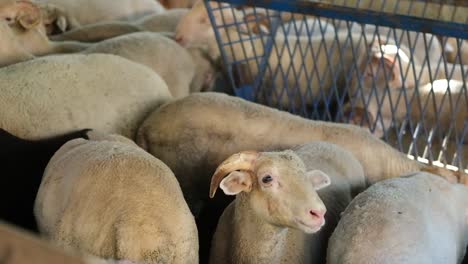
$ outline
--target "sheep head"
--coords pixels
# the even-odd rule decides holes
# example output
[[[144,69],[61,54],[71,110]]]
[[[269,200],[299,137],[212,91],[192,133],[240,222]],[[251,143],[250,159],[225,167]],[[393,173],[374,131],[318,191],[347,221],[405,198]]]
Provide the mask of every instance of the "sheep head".
[[[62,33],[68,30],[80,27],[80,25],[78,21],[62,8],[53,4],[45,3],[41,3],[40,7],[42,14],[42,21],[48,35],[53,35]]]
[[[34,4],[30,2],[26,1],[11,1],[7,3],[9,4],[4,4],[0,6],[0,19],[7,22],[9,25],[18,24],[25,29],[29,29],[33,28],[37,26],[41,23],[41,12],[39,8]]]
[[[303,162],[292,150],[278,152],[264,152],[246,151],[235,154],[224,161],[217,169],[212,178],[210,189],[210,198],[214,197],[218,185],[228,195],[235,195],[244,193],[250,207],[260,218],[273,225],[295,228],[307,233],[315,233],[324,225],[325,221],[324,217],[326,210],[325,206],[316,191],[329,185],[331,180],[325,173],[319,170],[307,171]]]
[[[360,64],[360,68],[362,75],[362,88],[365,90],[369,90],[373,87],[385,88],[387,84],[390,89],[400,89],[404,84],[401,74],[406,75],[410,62],[408,55],[400,48],[392,44],[382,44],[378,41],[376,41],[370,45],[370,57],[364,56],[363,57]],[[412,71],[410,68],[405,82],[405,86],[412,89],[413,81],[415,81],[410,79]],[[357,87],[356,79],[352,87]]]
[[[209,18],[207,10],[202,0],[198,0],[193,6],[191,10],[184,15],[180,20],[176,28],[175,40],[184,47],[206,45],[215,41],[215,34]],[[227,24],[234,22],[234,12],[236,11],[231,9],[229,4],[214,2],[208,2],[213,12],[214,17],[219,24],[223,22]]]

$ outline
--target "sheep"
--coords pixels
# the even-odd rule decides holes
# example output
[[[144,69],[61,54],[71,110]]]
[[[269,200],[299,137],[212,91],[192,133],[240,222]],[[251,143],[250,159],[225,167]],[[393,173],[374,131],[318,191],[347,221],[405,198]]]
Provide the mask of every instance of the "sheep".
[[[357,126],[308,120],[291,114],[247,101],[243,99],[219,93],[208,92],[204,93],[194,93],[184,98],[169,102],[151,113],[138,129],[136,143],[169,166],[178,178],[187,201],[199,224],[200,240],[208,240],[200,243],[202,247],[210,240],[209,234],[216,226],[217,219],[230,200],[223,196],[208,202],[202,194],[207,192],[206,187],[210,180],[206,176],[213,173],[218,164],[232,154],[247,149],[266,151],[286,149],[303,143],[315,141],[325,141],[336,144],[350,151],[361,163],[368,178],[376,177],[389,178],[398,176],[406,172],[421,170],[433,170],[450,178],[454,176],[440,168],[427,166],[409,159],[403,154],[372,135],[368,131]],[[201,255],[206,254],[207,248],[201,248]]]
[[[436,36],[426,33],[411,31],[407,31],[400,29],[380,26],[376,27],[375,25],[367,24],[362,25],[354,22],[351,22],[349,26],[345,23],[340,21],[335,24],[339,32],[350,32],[357,34],[365,34],[371,36],[377,34],[379,39],[387,41],[385,44],[397,44],[400,48],[405,47],[412,48],[414,60],[417,60],[423,62],[427,65],[426,59],[428,59],[434,69],[441,59],[441,55],[443,51],[441,44]]]
[[[135,33],[106,40],[95,44],[91,44],[75,42],[57,42],[49,41],[45,33],[36,28],[25,29],[31,33],[20,33],[23,35],[29,35],[33,43],[29,43],[29,47],[24,48],[34,55],[41,55],[59,53],[70,50],[70,45],[80,49],[82,54],[99,53],[105,53],[117,55],[147,66],[160,75],[167,83],[173,97],[179,97],[187,95],[191,91],[200,91],[210,89],[213,83],[212,76],[216,75],[216,70],[207,56],[200,56],[198,51],[194,48],[187,50],[171,40],[156,33],[143,32]],[[11,62],[10,58],[7,62]]]
[[[67,53],[80,51],[88,46],[77,42],[69,42],[57,43],[49,42],[46,34],[47,30],[43,23],[42,13],[39,5],[30,2],[22,1],[20,3],[14,2],[0,6],[0,16],[7,16],[8,20],[16,22],[10,23],[6,20],[0,19],[1,28],[0,34],[6,37],[4,43],[2,40],[2,50],[5,50],[5,54],[11,57],[15,57],[17,53],[27,53],[30,57],[44,55],[52,53]],[[5,27],[4,23],[10,24]],[[5,58],[0,58],[2,62]],[[1,63],[4,65],[7,63]]]
[[[319,98],[322,93],[328,94],[329,89],[341,81],[335,72],[343,73],[347,72],[354,66],[353,61],[363,55],[366,49],[366,44],[360,35],[350,35],[344,33],[336,35],[332,34],[325,35],[323,39],[319,36],[311,37],[303,37],[285,36],[279,33],[275,37],[275,44],[268,58],[268,67],[263,78],[266,82],[265,86],[273,87],[267,91],[268,95],[261,94],[258,101],[289,108],[292,105],[300,105],[303,100],[308,105],[312,105],[312,98]],[[268,36],[261,35],[252,39],[249,20],[249,16],[246,16],[247,23],[239,25],[239,32],[233,27],[229,27],[225,32],[221,32],[222,43],[231,43],[229,48],[225,49],[225,55],[228,62],[243,61],[238,67],[247,68],[251,76],[256,76],[259,72],[259,64],[255,57],[264,54],[264,44]],[[202,4],[199,8],[196,4],[193,9],[182,18],[176,30],[176,40],[184,46],[200,45],[200,41],[206,45],[209,53],[213,60],[218,60],[221,55],[218,45],[211,28],[208,32],[202,30],[204,24],[199,22],[201,16],[207,16]],[[347,47],[354,46],[354,53],[341,54],[335,51],[346,45]],[[279,69],[280,65],[290,67],[296,70],[286,69],[284,76]],[[298,51],[293,54],[289,53],[287,46]],[[251,78],[247,77],[242,80],[248,82],[254,82]],[[288,91],[281,96],[283,89]],[[217,15],[217,20],[222,16]],[[217,10],[216,14],[221,13]]]
[[[467,40],[452,38],[454,37],[445,37],[447,38],[442,38],[441,43],[443,43],[444,51],[446,57],[448,62],[455,63],[464,64],[468,64],[468,42]]]
[[[251,148],[263,151],[275,149],[282,149],[306,142],[320,140],[331,142],[351,151],[362,164],[368,177],[376,177],[389,178],[397,176],[404,172],[425,169],[438,169],[424,165],[406,158],[406,156],[372,135],[366,130],[353,125],[313,121],[236,97],[214,92],[192,94],[184,98],[174,100],[153,111],[142,124],[138,131],[136,141],[139,145],[163,161],[172,168],[176,175],[184,178],[181,182],[182,188],[186,184],[204,186],[207,181],[206,174],[212,172],[218,163],[232,153]],[[439,173],[449,172],[442,169]],[[195,177],[199,173],[203,178]],[[196,142],[189,138],[197,138]],[[173,131],[182,131],[177,134]],[[191,153],[200,153],[195,156]],[[183,164],[178,160],[184,160]]]
[[[6,66],[20,62],[28,61],[29,60],[34,59],[34,55],[33,55],[26,50],[17,42],[16,37],[12,32],[10,28],[7,24],[0,20],[0,34],[2,37],[2,43],[0,43],[0,68]]]
[[[62,251],[43,240],[38,238],[31,233],[6,223],[0,221],[0,263],[5,264],[41,263],[56,264],[62,263],[73,264],[137,264],[137,263],[126,260],[103,259],[92,256],[80,256]]]
[[[182,47],[172,40],[157,33],[139,32],[117,37],[100,42],[86,49],[82,53],[86,54],[97,53],[106,53],[120,56],[130,60],[150,67],[153,71],[161,76],[167,84],[172,96],[175,98],[183,97],[191,92],[207,90],[212,86],[212,81],[211,76],[214,76],[216,71],[209,60],[205,57],[200,55],[201,50],[193,48],[189,50]],[[196,83],[193,81],[197,79]]]
[[[0,127],[19,137],[27,139],[39,139],[64,133],[85,127],[101,130],[105,132],[120,134],[133,140],[137,128],[149,112],[172,98],[165,82],[156,74],[146,67],[114,55],[96,54],[89,55],[60,55],[48,56],[9,66],[0,69],[0,105],[2,116],[0,120]]]
[[[175,32],[175,29],[181,17],[188,12],[188,9],[181,8],[177,9],[172,9],[162,13],[145,16],[137,20],[129,22],[118,21],[104,22],[87,25],[67,31],[61,34],[50,36],[50,39],[56,41],[66,41],[71,40],[85,42],[96,42],[121,35],[143,31],[160,32]]]
[[[284,36],[334,36],[335,34],[335,27],[330,23],[323,19],[313,18],[305,18],[291,20],[282,24],[278,25],[278,30],[277,28],[276,34]],[[258,34],[263,33],[270,33],[271,29],[270,21],[271,19],[264,13],[255,12],[244,15],[244,20],[247,24],[247,28],[248,27],[252,28],[252,33]]]
[[[373,93],[365,94],[365,99],[367,103],[358,102],[355,107],[364,111],[357,111],[355,118],[355,124],[367,126],[372,129],[376,123],[375,130],[372,132],[378,137],[383,137],[394,121],[399,124],[408,119],[414,123],[421,122],[428,129],[437,128],[440,135],[447,135],[448,131],[452,129],[451,135],[458,135],[462,141],[467,142],[468,139],[463,139],[463,133],[465,126],[465,122],[468,118],[468,106],[466,102],[463,98],[464,88],[463,82],[460,81],[441,79],[425,85],[416,90],[406,90],[406,100],[403,88],[397,89],[393,89],[386,93],[382,91],[377,94]],[[366,120],[368,114],[369,122],[362,122],[362,120]]]
[[[362,166],[351,153],[333,144],[322,142],[315,142],[300,146],[292,150],[277,152],[241,152],[230,157],[219,166],[211,180],[210,194],[212,198],[219,185],[226,195],[236,195],[236,199],[225,209],[219,221],[213,239],[209,263],[325,263],[327,241],[338,221],[340,215],[355,194],[366,187],[364,172]]]
[[[52,4],[62,9],[77,20],[80,25],[85,25],[99,22],[116,20],[129,21],[134,20],[146,15],[156,13],[161,13],[165,11],[165,9],[158,1],[152,0],[85,0],[37,0],[34,2],[41,4]]]
[[[55,5],[51,4],[39,4],[38,5],[41,10],[42,18],[42,23],[46,30],[46,35],[53,35],[81,27],[80,23],[73,17],[67,12],[61,8]]]
[[[460,184],[451,184],[432,174],[421,172],[417,172],[398,178],[386,180],[375,184],[360,194],[349,204],[329,241],[327,259],[329,264],[340,263],[348,264],[357,263],[461,263],[465,254],[468,243],[468,207],[466,202],[468,198],[468,187]]]
[[[117,135],[100,137],[95,141],[91,135],[89,140],[77,139],[67,142],[53,156],[47,166],[35,202],[34,211],[41,234],[55,245],[67,250],[76,249],[91,255],[103,258],[127,259],[131,261],[150,263],[198,263],[198,245],[197,228],[193,217],[184,199],[179,185],[171,170],[162,162],[140,148],[129,140]]]
[[[0,158],[0,163],[3,171],[0,183],[1,188],[0,195],[0,219],[2,219],[32,232],[38,232],[35,219],[33,213],[33,206],[45,167],[52,156],[63,144],[72,139],[77,138],[88,138],[87,133],[90,129],[84,129],[53,137],[40,140],[26,140],[15,136],[0,128],[0,143],[1,147]]]
[[[466,105],[463,101],[463,82],[456,79],[463,80],[460,65],[454,65],[447,71],[447,75],[452,76],[451,80],[442,79],[431,82],[429,77],[430,73],[416,61],[410,62],[405,52],[394,45],[387,44],[375,49],[369,62],[363,60],[361,67],[362,72],[361,87],[359,87],[357,78],[352,79],[351,90],[351,105],[364,110],[358,111],[357,124],[362,124],[359,120],[366,119],[362,114],[368,112],[370,121],[366,124],[371,128],[376,120],[378,120],[374,133],[377,137],[382,137],[393,121],[400,123],[409,116],[414,121],[423,120],[427,127],[438,123],[440,128],[449,128],[452,121],[456,132],[461,134],[464,128],[464,120],[468,117]],[[425,114],[421,113],[421,107],[426,108],[427,102],[434,102],[435,106],[428,105]],[[454,104],[452,105],[449,101],[448,90]],[[419,87],[415,84],[417,80]],[[414,72],[412,67],[416,68]],[[464,67],[467,71],[468,67]]]

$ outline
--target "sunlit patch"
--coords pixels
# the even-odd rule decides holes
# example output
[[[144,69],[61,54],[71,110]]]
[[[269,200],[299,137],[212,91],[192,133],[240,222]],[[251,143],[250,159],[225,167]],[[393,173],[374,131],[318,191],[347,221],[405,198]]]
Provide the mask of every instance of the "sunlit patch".
[[[403,50],[399,49],[396,45],[391,44],[387,44],[385,45],[381,45],[381,52],[380,52],[376,54],[378,57],[382,57],[383,55],[384,54],[390,55],[394,55],[398,53],[398,55],[403,62],[409,62],[409,58],[408,57]],[[382,53],[383,51],[383,54]]]

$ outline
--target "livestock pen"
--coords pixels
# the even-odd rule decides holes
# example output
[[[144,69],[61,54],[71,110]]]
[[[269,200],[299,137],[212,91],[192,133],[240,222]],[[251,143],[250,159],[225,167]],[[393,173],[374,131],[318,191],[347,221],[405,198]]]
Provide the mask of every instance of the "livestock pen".
[[[245,99],[287,111],[310,119],[354,124],[369,128],[371,132],[406,154],[411,158],[456,170],[468,168],[468,96],[467,92],[468,68],[468,1],[404,0],[328,0],[306,1],[276,0],[225,0],[221,1],[205,1],[226,71],[235,94]]]

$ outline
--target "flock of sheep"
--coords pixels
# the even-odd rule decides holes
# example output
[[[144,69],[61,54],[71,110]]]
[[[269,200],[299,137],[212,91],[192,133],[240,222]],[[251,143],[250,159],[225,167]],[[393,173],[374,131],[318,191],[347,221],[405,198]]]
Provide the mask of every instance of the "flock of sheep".
[[[221,72],[220,53],[203,1],[175,0],[0,0],[0,162],[4,173],[0,181],[0,242],[0,263],[134,263],[463,263],[468,245],[468,178],[465,174],[410,159],[365,129],[355,125],[315,121],[226,94],[212,91]],[[231,9],[229,5],[209,2],[212,8],[220,8],[213,18],[219,22],[245,21],[239,29],[226,28],[220,40],[237,38],[244,47],[234,45],[226,55],[237,60],[250,57],[264,35],[272,33],[264,13],[251,14],[248,9]],[[372,57],[393,61],[383,67],[392,79],[376,77],[382,85],[412,88],[412,84],[394,74],[395,61],[406,62],[397,69],[422,67],[416,59],[403,61],[405,49],[389,40],[371,49],[370,60],[359,59],[360,68],[377,76],[373,67],[383,62]],[[306,57],[282,56],[272,53],[269,64],[305,64],[324,77],[320,84],[332,85],[331,73],[323,70],[324,61],[345,72],[352,59],[344,63],[339,56]],[[449,47],[456,49],[450,76],[445,72],[438,77],[452,80],[467,95],[461,83],[466,77],[462,62],[468,61],[465,41]],[[294,85],[303,90],[318,85],[305,79],[271,78],[266,77],[272,87]],[[443,112],[459,130],[467,119],[467,106],[462,104],[462,108]],[[434,40],[434,48],[450,57],[447,47],[451,39]],[[289,40],[300,44],[302,39],[285,31],[277,33],[278,42]],[[362,32],[341,34],[330,24],[330,36],[363,36]],[[314,18],[284,14],[285,23]],[[355,92],[371,89],[370,79],[364,79]],[[281,105],[299,101],[300,96],[277,100]],[[248,61],[244,68],[255,74],[259,66]],[[366,42],[355,47],[359,54],[370,50]],[[259,35],[257,40],[242,41],[246,35]],[[376,106],[365,108],[373,117]],[[315,41],[328,41],[326,33]],[[427,116],[430,123],[440,117]],[[415,112],[413,118],[423,118]]]

